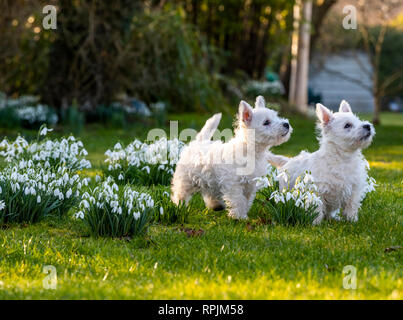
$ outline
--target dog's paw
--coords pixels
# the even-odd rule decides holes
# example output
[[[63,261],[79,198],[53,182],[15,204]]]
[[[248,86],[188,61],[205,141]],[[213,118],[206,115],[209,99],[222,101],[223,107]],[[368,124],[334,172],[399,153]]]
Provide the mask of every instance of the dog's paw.
[[[358,222],[358,215],[353,215],[351,216],[347,216],[346,219],[347,221],[352,222]]]
[[[229,211],[228,215],[230,218],[238,220],[244,220],[248,219],[247,213],[246,215],[240,215],[236,213],[230,212]]]

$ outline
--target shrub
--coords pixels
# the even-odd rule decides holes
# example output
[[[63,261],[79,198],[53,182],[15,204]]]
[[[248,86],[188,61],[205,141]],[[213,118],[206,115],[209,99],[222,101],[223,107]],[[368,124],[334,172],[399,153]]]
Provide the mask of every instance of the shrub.
[[[321,205],[321,201],[316,192],[316,186],[314,185],[312,176],[307,173],[297,178],[295,184],[287,189],[279,191],[278,171],[269,165],[269,172],[267,176],[256,179],[257,185],[260,190],[257,199],[262,204],[262,208],[259,213],[265,219],[270,218],[277,223],[285,225],[311,225],[318,215],[317,208]],[[285,177],[288,182],[287,173],[281,173]]]
[[[153,185],[158,184],[165,185],[169,185],[177,162],[184,143],[177,139],[169,140],[162,138],[150,144],[144,143],[138,140],[133,141],[124,149],[119,142],[114,146],[113,150],[109,150],[105,151],[107,167],[104,167],[105,176],[110,175],[117,181],[121,183],[129,183],[141,185]]]
[[[7,162],[19,161],[20,159],[31,160],[36,164],[39,163],[43,164],[45,168],[50,168],[57,169],[61,166],[65,166],[72,171],[77,171],[86,168],[91,168],[91,162],[84,158],[88,154],[82,142],[78,140],[72,135],[59,141],[58,139],[53,140],[47,139],[41,140],[41,136],[46,136],[48,132],[53,130],[51,129],[47,129],[46,126],[42,126],[38,134],[38,138],[29,144],[23,137],[18,136],[15,141],[10,142],[5,138],[0,144],[0,156],[3,156]]]
[[[31,129],[35,129],[39,128],[43,124],[51,125],[55,125],[58,121],[58,117],[55,111],[46,105],[39,104],[35,106],[25,106],[17,108],[16,111],[17,117],[19,118],[20,122],[23,127]]]
[[[78,106],[74,103],[73,105],[68,108],[61,110],[61,121],[62,123],[65,127],[76,135],[81,133],[83,129],[85,122],[85,117],[84,113],[79,110]]]
[[[126,74],[131,76],[124,82],[130,84],[128,90],[130,94],[135,94],[147,103],[155,102],[159,100],[169,102],[172,111],[178,112],[185,111],[194,111],[217,110],[217,107],[222,107],[224,101],[217,81],[216,74],[219,66],[216,52],[208,45],[198,30],[190,24],[185,22],[181,8],[174,8],[170,10],[157,10],[145,11],[135,16],[131,25],[128,55],[130,67]]]
[[[150,195],[146,193],[140,193],[134,190],[129,186],[118,186],[110,176],[101,185],[94,188],[83,194],[83,198],[80,204],[80,210],[75,215],[75,217],[83,220],[94,236],[102,236],[119,237],[134,236],[144,234],[153,215],[154,207],[154,202]]]
[[[19,222],[35,223],[52,214],[56,214],[60,216],[67,212],[79,202],[80,190],[83,184],[87,183],[86,179],[81,180],[77,174],[72,175],[66,167],[59,167],[57,171],[50,171],[40,163],[35,163],[31,160],[20,160],[14,164],[6,167],[0,174],[0,224]]]
[[[30,129],[38,129],[42,124],[55,125],[58,121],[58,117],[55,110],[46,105],[38,104],[38,98],[33,96],[22,96],[18,98],[9,98],[4,94],[0,92],[0,123],[3,127],[12,128],[17,126],[21,126]]]
[[[165,224],[178,223],[186,223],[190,214],[195,210],[191,203],[187,204],[183,203],[177,205],[171,201],[170,196],[168,192],[161,189],[156,189],[152,194],[153,198],[156,199],[156,203],[155,207],[157,208],[154,213],[154,222],[160,222]]]

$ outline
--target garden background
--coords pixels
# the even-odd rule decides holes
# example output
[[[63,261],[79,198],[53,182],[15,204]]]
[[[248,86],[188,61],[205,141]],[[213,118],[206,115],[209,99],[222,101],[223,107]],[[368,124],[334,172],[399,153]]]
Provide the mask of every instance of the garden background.
[[[179,129],[192,128],[199,130],[212,113],[224,112],[219,130],[231,128],[240,99],[252,102],[261,93],[269,105],[289,120],[295,131],[287,143],[272,150],[276,153],[293,156],[304,150],[313,151],[318,148],[312,106],[323,98],[309,80],[305,87],[306,100],[303,106],[289,93],[294,61],[309,68],[316,56],[327,58],[345,52],[362,52],[367,56],[370,69],[368,93],[372,96],[373,107],[359,116],[377,122],[375,140],[364,153],[371,167],[370,174],[377,182],[376,191],[369,194],[363,203],[359,222],[331,221],[315,227],[283,225],[262,217],[259,202],[255,201],[248,221],[235,221],[228,218],[225,211],[208,211],[198,195],[193,201],[193,207],[185,221],[151,221],[146,232],[138,236],[96,237],[81,220],[74,217],[79,209],[75,206],[62,215],[48,215],[36,223],[18,222],[2,223],[0,230],[0,299],[53,299],[57,298],[90,299],[191,299],[278,299],[291,298],[402,299],[403,188],[403,103],[403,25],[402,4],[398,1],[345,1],[329,0],[301,1],[279,0],[126,1],[66,0],[44,1],[0,0],[0,136],[12,142],[20,133],[30,144],[36,141],[41,124],[54,129],[45,136],[54,140],[72,134],[83,142],[92,168],[78,170],[79,177],[94,177],[106,175],[105,153],[119,142],[125,147],[136,139],[144,141],[149,130],[162,127],[169,134],[169,120],[178,121]],[[295,10],[306,6],[307,1],[313,5],[310,25],[310,60],[304,61],[292,55],[292,46],[296,28]],[[349,4],[356,6],[360,18],[367,14],[371,19],[358,19],[358,29],[343,29],[343,7]],[[348,264],[357,268],[357,290],[343,289],[343,268]],[[54,5],[57,9],[57,29],[44,30],[43,23],[45,5]],[[48,289],[44,284],[43,267],[53,265],[57,271],[57,289]],[[152,194],[169,191],[169,186],[128,182],[134,189]],[[1,162],[3,171],[10,165],[3,156]]]

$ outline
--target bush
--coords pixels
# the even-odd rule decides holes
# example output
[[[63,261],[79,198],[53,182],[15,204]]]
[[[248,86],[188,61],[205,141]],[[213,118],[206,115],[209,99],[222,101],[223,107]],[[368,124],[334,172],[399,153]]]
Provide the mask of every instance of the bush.
[[[129,186],[118,186],[110,176],[99,186],[91,189],[87,192],[83,194],[83,199],[80,204],[80,210],[75,215],[76,218],[82,219],[89,228],[91,233],[95,236],[126,237],[140,235],[145,233],[148,225],[152,218],[154,209],[154,202],[149,194],[136,192]]]
[[[33,96],[24,96],[14,99],[9,98],[4,94],[0,92],[0,123],[3,127],[12,128],[21,126],[30,129],[38,129],[42,124],[55,125],[58,121],[58,117],[55,110],[46,105],[38,104],[38,98]]]
[[[170,111],[178,112],[189,111],[215,110],[222,107],[223,99],[218,84],[218,80],[215,76],[218,70],[218,65],[212,62],[216,61],[214,51],[207,44],[197,28],[185,22],[181,8],[171,8],[162,10],[153,10],[148,13],[144,12],[134,17],[131,27],[130,42],[131,66],[127,69],[131,70],[129,93],[135,95],[148,103],[155,102],[159,100],[169,102]]]
[[[106,162],[108,165],[103,169],[105,176],[109,175],[113,177],[120,183],[128,183],[140,185],[169,185],[177,162],[184,143],[177,139],[169,140],[162,138],[150,144],[144,143],[138,140],[134,141],[125,148],[119,143],[114,146],[113,150],[108,150],[104,153],[107,157]]]
[[[53,140],[47,139],[41,140],[41,136],[46,136],[48,132],[54,129],[47,129],[46,126],[42,126],[39,131],[37,139],[30,143],[28,143],[23,137],[18,136],[15,141],[10,142],[5,138],[0,144],[0,156],[3,156],[7,162],[12,162],[22,160],[20,159],[31,160],[35,164],[43,164],[45,168],[50,168],[56,170],[61,166],[64,166],[73,171],[77,171],[86,168],[91,168],[91,163],[84,157],[88,154],[81,141],[72,136],[72,135],[59,141],[58,139]]]
[[[87,184],[86,179],[81,180],[77,174],[72,174],[66,167],[59,167],[57,171],[50,171],[40,163],[35,163],[31,160],[21,160],[11,165],[7,166],[0,174],[0,224],[20,222],[35,223],[52,214],[56,214],[60,216],[66,213],[79,202],[80,190],[83,184]]]
[[[70,131],[74,134],[77,135],[81,133],[84,127],[85,121],[85,117],[84,113],[80,111],[77,105],[78,104],[73,104],[72,106],[68,108],[61,111],[61,120],[62,124],[66,127],[66,129]]]

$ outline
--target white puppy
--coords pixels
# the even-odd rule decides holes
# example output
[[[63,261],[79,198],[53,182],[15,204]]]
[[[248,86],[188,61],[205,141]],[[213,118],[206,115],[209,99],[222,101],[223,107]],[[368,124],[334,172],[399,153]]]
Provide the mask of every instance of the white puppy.
[[[217,114],[208,120],[203,128],[196,137],[182,152],[172,180],[172,201],[177,204],[183,201],[188,202],[193,194],[200,191],[207,207],[216,210],[222,210],[226,204],[229,210],[229,216],[239,219],[245,219],[256,194],[256,182],[252,180],[265,174],[267,163],[270,155],[268,148],[282,143],[288,140],[292,131],[288,121],[277,116],[276,112],[265,107],[264,97],[258,96],[256,101],[254,110],[248,103],[241,101],[239,106],[238,121],[234,137],[226,143],[211,140],[221,118],[221,114]],[[276,156],[272,156],[272,160],[275,162]]]
[[[320,122],[318,126],[321,132],[320,139],[320,149],[313,153],[302,152],[297,156],[288,160],[284,160],[281,170],[286,172],[290,180],[280,179],[280,189],[294,185],[296,178],[308,170],[313,177],[323,204],[319,210],[319,214],[314,223],[320,223],[324,217],[330,219],[331,213],[341,208],[345,218],[350,221],[358,221],[358,211],[361,201],[365,194],[365,189],[367,185],[367,162],[363,156],[361,150],[369,146],[375,134],[374,126],[366,121],[362,121],[353,114],[348,103],[343,100],[340,105],[339,112],[334,113],[321,104],[317,104],[316,112]]]

